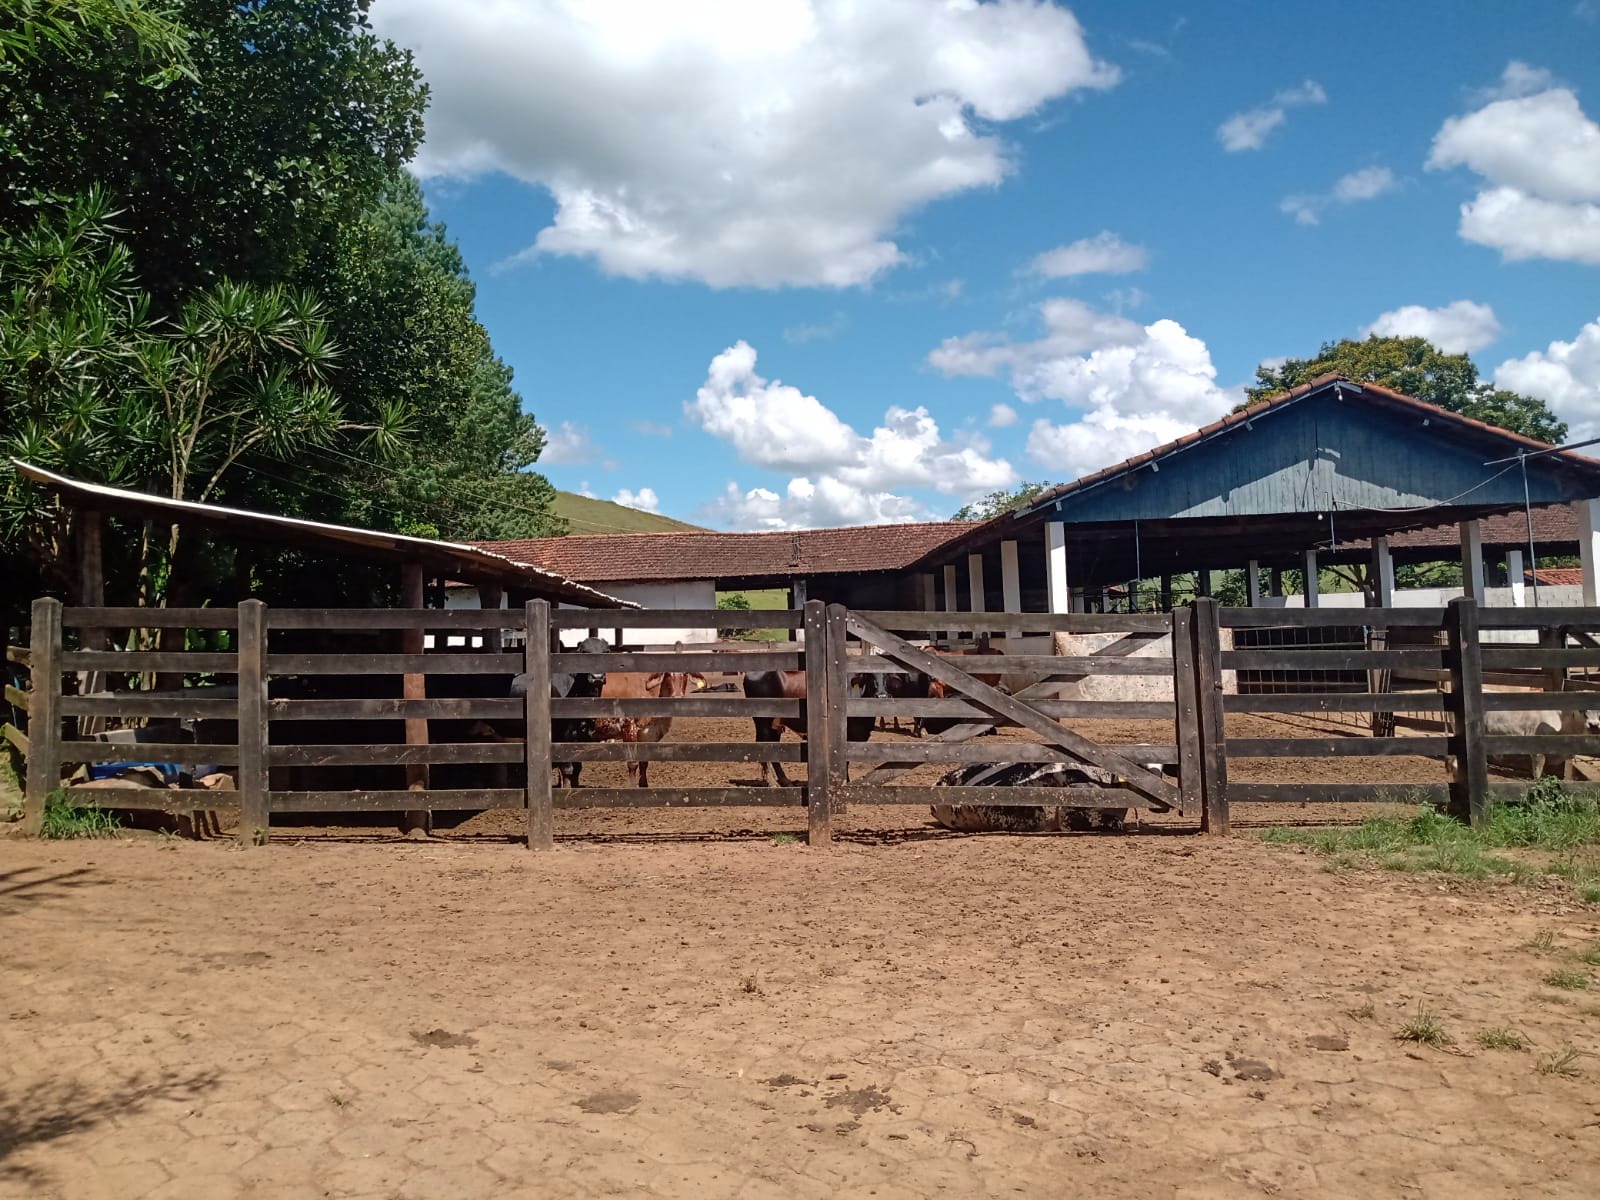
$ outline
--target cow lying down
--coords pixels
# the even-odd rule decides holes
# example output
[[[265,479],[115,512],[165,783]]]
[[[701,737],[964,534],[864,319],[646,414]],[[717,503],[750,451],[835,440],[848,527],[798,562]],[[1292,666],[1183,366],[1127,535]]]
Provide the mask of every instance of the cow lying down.
[[[965,805],[933,805],[931,811],[936,824],[962,832],[1003,831],[1030,832],[1100,829],[1111,831],[1122,829],[1129,810],[1120,806],[1100,809],[1034,806]],[[952,771],[939,781],[942,786],[1068,787],[1092,786],[1113,787],[1118,783],[1110,773],[1087,764],[1049,763],[1020,763],[1012,764],[975,764]]]

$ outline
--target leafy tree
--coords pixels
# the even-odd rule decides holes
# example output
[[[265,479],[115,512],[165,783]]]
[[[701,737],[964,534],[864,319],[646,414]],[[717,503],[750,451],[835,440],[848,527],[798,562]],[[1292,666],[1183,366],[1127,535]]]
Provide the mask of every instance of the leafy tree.
[[[1558,444],[1566,438],[1567,426],[1541,401],[1499,388],[1479,378],[1477,367],[1466,354],[1445,354],[1422,337],[1381,337],[1373,334],[1364,341],[1350,339],[1325,343],[1313,359],[1288,359],[1279,367],[1258,366],[1256,386],[1248,389],[1245,408],[1325,374],[1336,372],[1355,380],[1371,382],[1412,397],[1538,440]]]
[[[957,521],[985,521],[1023,507],[1052,485],[1044,482],[1024,482],[1012,489],[994,491],[980,500],[964,505],[950,519]]]

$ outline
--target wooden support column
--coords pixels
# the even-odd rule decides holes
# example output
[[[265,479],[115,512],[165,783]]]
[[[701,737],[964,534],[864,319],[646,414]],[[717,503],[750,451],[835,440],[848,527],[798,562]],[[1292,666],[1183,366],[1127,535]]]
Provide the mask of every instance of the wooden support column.
[[[79,566],[77,586],[78,604],[86,608],[99,609],[105,606],[103,554],[103,517],[99,511],[81,508],[75,515]],[[104,650],[110,647],[108,630],[100,627],[79,626],[79,644],[81,649]],[[78,695],[89,695],[103,690],[103,675],[96,671],[78,672]],[[77,736],[82,739],[99,732],[106,724],[105,717],[81,716],[77,718]]]
[[[1523,553],[1519,548],[1507,551],[1507,581],[1510,589],[1513,607],[1526,607],[1526,584]]]
[[[1370,570],[1373,586],[1373,601],[1376,607],[1389,608],[1394,606],[1395,577],[1393,561],[1387,537],[1381,536],[1371,539],[1371,557]]]
[[[424,608],[424,575],[421,563],[407,563],[402,566],[401,609],[420,610]],[[401,833],[409,837],[424,837],[430,832],[431,816],[426,808],[403,811],[400,826]],[[407,790],[425,794],[429,786],[429,767],[425,764],[413,764],[405,766]],[[428,720],[408,717],[404,722],[407,745],[427,745],[429,741]],[[403,676],[403,697],[408,700],[426,699],[426,675],[418,673],[408,673]],[[424,646],[424,631],[420,626],[401,631],[401,652],[407,654],[422,654]]]
[[[1302,562],[1302,571],[1304,583],[1304,606],[1309,609],[1319,607],[1320,587],[1318,556],[1315,550],[1303,551]]]
[[[1486,602],[1485,574],[1483,557],[1481,520],[1468,520],[1460,523],[1459,528],[1465,594],[1481,606]]]
[[[60,785],[62,606],[58,599],[46,597],[33,600],[29,649],[31,680],[28,723],[28,745],[23,834],[37,836],[41,830],[47,799]]]
[[[1019,551],[1018,543],[1014,540],[1003,540],[1000,547],[1003,601],[1004,611],[1018,614],[1022,611]]]
[[[1469,596],[1453,600],[1448,607],[1449,668],[1452,676],[1452,691],[1447,701],[1452,707],[1456,727],[1454,737],[1455,776],[1452,786],[1452,806],[1459,815],[1466,815],[1474,826],[1485,825],[1489,816],[1487,757],[1484,742],[1486,734],[1478,607],[1474,599]]]
[[[944,608],[946,612],[954,613],[959,611],[958,567],[954,564],[947,564],[943,570]],[[957,630],[943,630],[943,637],[946,642],[952,645],[960,638]]]
[[[1600,500],[1590,499],[1576,502],[1572,506],[1577,518],[1582,584],[1582,606],[1589,607],[1600,605],[1600,578],[1596,578],[1600,570]]]
[[[1170,610],[1172,622],[1173,672],[1179,783],[1179,813],[1184,816],[1203,811],[1203,769],[1193,637],[1195,610],[1191,607]]]
[[[268,750],[269,738],[266,663],[267,634],[266,625],[266,606],[259,600],[250,599],[239,603],[237,648],[238,660],[238,775],[235,782],[240,806],[238,841],[241,847],[265,845],[270,825]]]
[[[1258,560],[1252,559],[1247,562],[1245,570],[1247,603],[1249,607],[1257,608],[1262,606],[1262,596],[1260,586],[1260,569]]]
[[[832,757],[835,750],[831,738],[832,724],[827,717],[833,698],[829,695],[828,647],[826,624],[826,608],[819,600],[806,603],[804,614],[807,650],[805,655],[807,738],[806,742],[808,827],[809,843],[813,849],[828,849],[831,845],[831,795],[834,773]]]
[[[1281,567],[1273,566],[1269,572],[1269,595],[1276,598],[1283,598],[1283,572]]]
[[[1048,611],[1057,614],[1082,610],[1073,608],[1069,581],[1064,522],[1049,522],[1045,524]]]
[[[1171,574],[1162,574],[1160,578],[1160,600],[1162,611],[1169,612],[1173,611],[1173,590]]]
[[[937,578],[932,572],[926,572],[918,574],[918,587],[922,611],[930,613],[937,611]],[[935,636],[935,630],[930,628],[923,631],[924,636],[931,638]]]
[[[524,696],[525,783],[528,813],[528,848],[534,852],[553,848],[553,813],[551,743],[552,737],[550,669],[552,637],[549,618],[550,604],[544,600],[529,600],[524,605],[526,635],[524,649],[524,669],[527,687]]]
[[[1208,568],[1195,571],[1195,589],[1197,598],[1210,598],[1213,593],[1213,584],[1212,571]]]
[[[972,612],[979,613],[986,611],[986,595],[984,573],[984,559],[981,553],[968,554],[969,605]]]
[[[791,581],[790,590],[790,609],[795,610],[803,610],[808,602],[808,587],[806,578],[796,578]],[[789,640],[795,643],[803,643],[806,637],[805,630],[801,628],[790,631]]]
[[[498,585],[482,584],[477,587],[480,609],[497,610],[502,609],[504,598],[504,589]],[[503,651],[503,631],[498,628],[483,631],[483,651],[487,653],[499,653]]]

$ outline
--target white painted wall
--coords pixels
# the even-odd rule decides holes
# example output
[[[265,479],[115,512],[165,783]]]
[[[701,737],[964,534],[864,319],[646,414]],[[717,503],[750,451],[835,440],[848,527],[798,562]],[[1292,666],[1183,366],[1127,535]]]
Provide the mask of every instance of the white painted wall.
[[[647,609],[714,609],[716,605],[716,588],[712,580],[682,582],[605,584],[604,591],[618,598],[632,601]],[[638,646],[671,646],[675,644],[705,644],[717,641],[716,629],[665,628],[629,630],[626,635],[627,644]],[[446,608],[480,608],[476,587],[447,588]],[[587,629],[562,631],[562,645],[573,646],[588,636]],[[605,624],[603,610],[596,610],[596,625],[602,637],[612,641],[612,634]],[[575,607],[563,603],[562,608]]]

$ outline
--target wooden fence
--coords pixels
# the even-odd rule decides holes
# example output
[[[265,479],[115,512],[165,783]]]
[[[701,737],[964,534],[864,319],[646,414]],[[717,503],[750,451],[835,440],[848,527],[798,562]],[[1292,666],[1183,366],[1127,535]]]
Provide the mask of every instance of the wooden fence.
[[[872,613],[812,602],[799,612],[555,610],[541,600],[513,610],[278,610],[250,600],[233,609],[76,609],[44,598],[34,603],[30,647],[7,652],[31,673],[31,690],[7,686],[6,701],[27,712],[26,730],[5,735],[27,755],[27,819],[35,829],[65,766],[135,761],[217,769],[220,790],[111,787],[96,794],[108,806],[179,811],[236,809],[243,841],[264,841],[274,814],[400,811],[421,822],[434,810],[525,809],[529,846],[550,846],[556,807],[806,805],[813,844],[829,842],[833,818],[847,805],[891,803],[1178,810],[1226,833],[1232,804],[1434,798],[1481,822],[1492,797],[1527,785],[1488,777],[1491,756],[1600,754],[1585,722],[1594,685],[1569,674],[1600,667],[1600,609],[1481,609],[1468,599],[1441,609],[1294,610],[1221,608],[1208,598],[1169,614]],[[805,765],[805,782],[778,787],[558,787],[551,778],[555,763],[657,761]],[[552,680],[576,675],[690,673],[729,680],[767,670],[803,673],[804,685],[773,698],[709,691],[667,696],[552,695]],[[777,719],[807,730],[806,741],[590,741],[571,737],[585,722],[717,717]],[[1423,736],[1243,736],[1240,716],[1395,712],[1438,714],[1443,730]],[[587,652],[563,647],[562,632],[598,629],[633,640],[652,628],[778,629],[794,641]],[[1068,764],[1080,778],[1066,787],[947,786],[917,769],[977,764]],[[1446,758],[1450,782],[1329,782],[1347,756]],[[1371,631],[1368,648],[1234,647],[1234,631],[1355,625]],[[1370,689],[1241,694],[1231,681],[1238,672],[1354,672]],[[1229,781],[1229,762],[1262,758],[1330,761],[1301,781],[1266,783]],[[154,651],[102,649],[105,630],[176,628],[204,647]],[[1486,713],[1539,710],[1574,714],[1570,733],[1493,734]],[[942,722],[938,735],[915,743],[851,739],[861,723],[883,718]],[[82,732],[110,719],[175,733],[131,744]],[[1145,740],[1098,740],[1085,721],[1157,722]],[[1096,649],[1043,653],[1024,638],[1107,635]],[[1076,686],[1107,677],[1150,694],[1110,699]],[[890,679],[938,683],[939,696],[870,684]],[[1429,636],[1440,644],[1387,647],[1396,631]],[[1482,630],[1519,631],[1526,643],[1481,642]],[[186,686],[162,691],[129,686],[177,675]],[[980,635],[1004,638],[1004,654],[982,653]],[[1390,692],[1390,680],[1420,682],[1428,691]],[[927,644],[929,626],[953,639],[945,647]],[[505,632],[525,634],[516,653],[502,647]],[[440,649],[422,653],[425,632]],[[974,740],[997,727],[1008,736]]]

